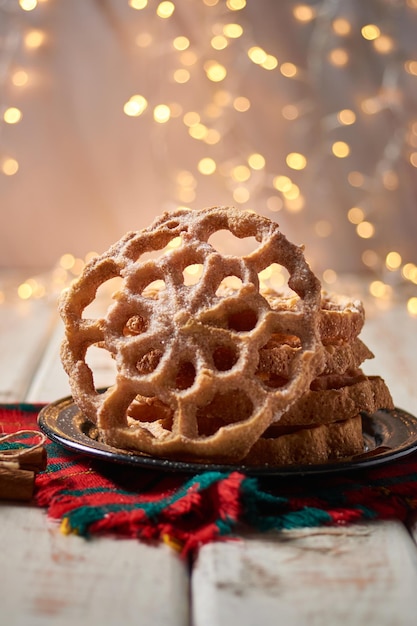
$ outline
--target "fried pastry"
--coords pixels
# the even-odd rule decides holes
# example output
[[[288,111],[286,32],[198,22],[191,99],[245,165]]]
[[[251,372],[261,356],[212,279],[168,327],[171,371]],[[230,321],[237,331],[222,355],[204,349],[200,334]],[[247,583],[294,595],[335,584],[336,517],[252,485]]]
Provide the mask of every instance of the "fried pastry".
[[[279,230],[277,224],[256,214],[225,207],[215,207],[199,211],[181,210],[164,214],[142,231],[129,233],[102,255],[88,263],[79,279],[61,296],[60,309],[66,331],[61,353],[64,367],[69,377],[74,400],[86,416],[97,425],[101,438],[112,445],[129,448],[160,456],[192,456],[233,461],[241,459],[273,420],[279,418],[307,389],[322,367],[322,346],[319,334],[320,284],[305,259],[303,249],[289,242]],[[295,335],[299,342],[287,381],[279,388],[271,388],[257,374],[259,351],[275,334]],[[197,416],[215,399],[235,392],[243,396],[245,410],[210,436],[200,436]],[[260,292],[258,274],[275,262],[289,271],[288,285],[296,297],[296,303],[289,309],[274,310]],[[171,409],[172,421],[169,426],[150,429],[139,420],[128,421],[129,408],[138,395],[156,399]],[[92,372],[86,361],[87,349],[93,345],[98,345],[114,356],[117,372],[115,384],[101,395],[96,391]],[[106,281],[117,276],[124,280],[105,316],[96,320],[84,317],[84,310],[94,300],[97,289]],[[257,243],[257,249],[241,257],[221,254],[208,239],[219,230],[227,230],[238,239],[253,237]],[[187,266],[201,263],[204,272],[196,285],[185,285],[183,273]],[[224,296],[218,291],[223,279],[232,276],[242,285],[232,294]],[[163,251],[174,238],[181,238],[181,245],[153,259],[144,258],[145,253]],[[163,281],[164,289],[150,295],[145,291],[156,280]]]

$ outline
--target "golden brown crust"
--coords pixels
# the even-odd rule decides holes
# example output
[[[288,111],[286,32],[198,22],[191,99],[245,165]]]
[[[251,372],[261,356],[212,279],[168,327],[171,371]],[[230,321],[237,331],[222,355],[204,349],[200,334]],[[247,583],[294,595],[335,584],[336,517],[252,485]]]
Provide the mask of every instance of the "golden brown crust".
[[[321,300],[319,325],[321,340],[324,345],[343,343],[348,343],[354,340],[360,333],[363,327],[365,320],[365,314],[362,302],[340,294],[322,292]],[[288,296],[284,293],[280,293],[276,292],[271,289],[264,289],[262,292],[272,308],[275,310],[280,310],[284,309],[291,310],[297,306],[297,297],[293,295]]]
[[[345,342],[325,345],[323,352],[324,360],[322,374],[342,374],[349,370],[356,369],[367,359],[372,359],[374,355],[360,339],[356,338],[350,343]],[[258,371],[261,373],[271,373],[285,378],[289,376],[291,370],[293,357],[298,348],[287,338],[280,336],[273,336],[266,346],[263,346],[259,352],[259,360]]]
[[[360,372],[350,376],[324,376],[312,382],[316,389],[307,391],[277,420],[273,422],[265,432],[271,434],[280,434],[288,431],[288,427],[307,427],[330,423],[351,418],[361,412],[373,413],[382,408],[393,409],[393,403],[389,390],[382,378],[376,376],[368,377]],[[199,419],[199,428],[201,433],[208,434],[216,431],[222,424],[227,423],[231,420],[231,416],[239,414],[241,398],[238,394],[231,394],[225,403],[220,397]]]
[[[339,387],[330,386],[308,391],[284,414],[279,422],[280,425],[303,425],[327,423],[352,417],[360,412],[373,413],[381,408],[392,409],[393,403],[390,392],[383,379],[377,376],[367,377],[363,375],[352,376],[350,381],[345,380],[343,385]]]
[[[300,466],[325,463],[329,461],[353,456],[364,452],[364,446],[362,428],[362,422],[359,414],[349,419],[328,424],[324,424],[309,428],[300,429],[294,432],[273,437],[261,436],[251,449],[242,463],[252,466],[272,466],[276,467],[294,465]]]

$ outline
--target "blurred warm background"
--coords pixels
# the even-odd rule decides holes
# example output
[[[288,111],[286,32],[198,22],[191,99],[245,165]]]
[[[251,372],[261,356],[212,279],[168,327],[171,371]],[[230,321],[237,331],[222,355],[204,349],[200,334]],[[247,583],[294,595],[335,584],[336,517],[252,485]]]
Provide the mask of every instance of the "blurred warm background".
[[[19,269],[35,276],[20,291],[20,297],[41,296],[54,280],[62,283],[77,273],[91,252],[101,252],[128,230],[143,228],[160,212],[182,206],[198,208],[214,204],[227,204],[256,211],[277,221],[287,236],[296,243],[305,243],[307,258],[329,289],[344,276],[364,276],[371,296],[383,302],[401,295],[411,314],[417,314],[417,0],[101,0],[0,0],[0,195],[1,201],[0,268]]]

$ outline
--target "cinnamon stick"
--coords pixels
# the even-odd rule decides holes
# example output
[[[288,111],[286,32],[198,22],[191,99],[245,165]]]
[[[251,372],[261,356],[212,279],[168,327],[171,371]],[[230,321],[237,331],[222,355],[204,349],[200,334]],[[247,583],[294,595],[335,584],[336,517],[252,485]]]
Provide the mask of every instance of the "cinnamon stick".
[[[35,472],[14,467],[16,463],[11,461],[10,463],[6,462],[2,462],[0,465],[0,499],[22,501],[29,501],[33,497],[35,480]]]
[[[18,456],[16,454],[14,450],[6,451],[2,450],[0,461],[0,468],[3,462],[8,463],[12,461],[18,464],[18,468],[24,470],[29,470],[35,472],[37,472],[45,470],[47,465],[47,454],[44,446],[26,449],[20,449]]]

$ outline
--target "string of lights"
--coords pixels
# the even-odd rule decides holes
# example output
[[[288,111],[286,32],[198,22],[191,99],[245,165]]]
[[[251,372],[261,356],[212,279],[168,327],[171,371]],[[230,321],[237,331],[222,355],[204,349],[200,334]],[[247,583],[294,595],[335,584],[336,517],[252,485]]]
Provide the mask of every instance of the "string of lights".
[[[277,220],[291,239],[306,241],[313,267],[328,290],[338,285],[344,274],[363,274],[370,296],[384,307],[398,295],[405,298],[409,314],[417,317],[417,254],[415,250],[417,185],[417,40],[417,0],[330,0],[274,2],[270,0],[172,0],[128,0],[121,15],[109,1],[106,12],[119,22],[136,76],[130,94],[120,93],[118,113],[131,121],[132,136],[149,135],[155,167],[169,181],[164,209],[180,207],[200,208],[210,189],[243,210],[257,210]],[[0,9],[14,26],[2,37],[0,78],[3,94],[30,84],[30,70],[13,62],[19,48],[32,52],[41,48],[47,34],[40,28],[32,28],[27,16],[47,7],[53,0],[2,1]],[[58,261],[49,288],[59,289],[80,272],[86,260],[65,252]],[[9,135],[10,146],[1,146],[0,175],[7,177],[23,175]],[[42,297],[48,289],[41,279],[29,279],[18,287],[19,298]],[[25,113],[11,102],[2,102],[2,126],[19,124]],[[260,278],[276,288],[282,279],[274,268]]]

